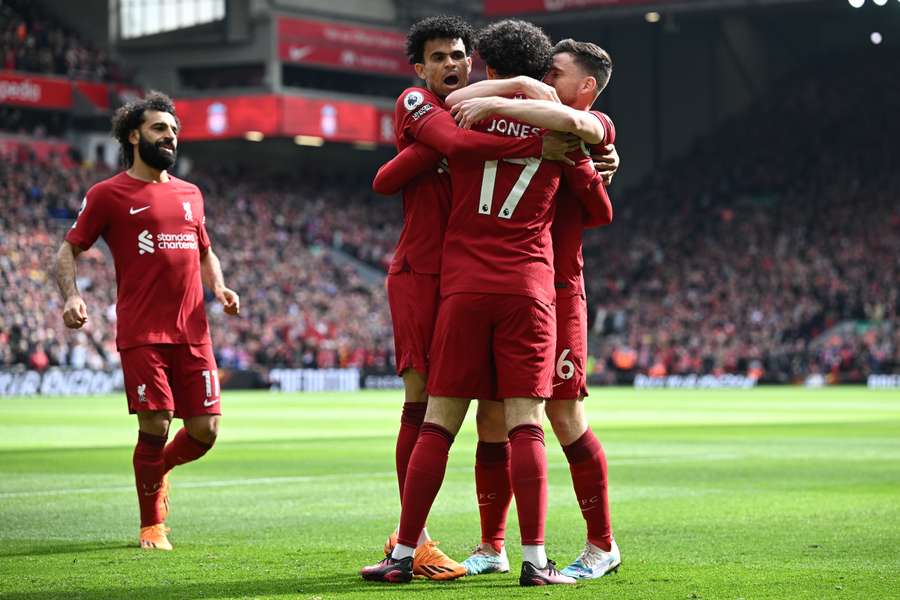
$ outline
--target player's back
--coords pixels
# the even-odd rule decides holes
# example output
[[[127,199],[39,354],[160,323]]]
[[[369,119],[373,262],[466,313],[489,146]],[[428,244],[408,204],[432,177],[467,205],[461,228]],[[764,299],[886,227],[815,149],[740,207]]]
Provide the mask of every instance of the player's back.
[[[449,175],[435,170],[419,175],[405,186],[402,193],[403,201],[403,225],[390,268],[391,273],[407,270],[425,274],[439,274],[443,239],[448,217],[451,193]],[[398,153],[416,140],[411,132],[417,121],[430,119],[432,111],[445,110],[440,100],[431,92],[423,88],[408,88],[398,99],[395,109],[395,131]]]
[[[555,281],[557,295],[584,295],[583,258],[582,252],[583,240],[583,231],[589,222],[583,205],[564,183],[559,189],[552,229]],[[604,144],[612,144],[615,140],[615,128],[610,118],[602,112],[590,111],[603,123],[606,134]],[[590,153],[603,151],[601,147],[586,148]]]
[[[550,304],[554,301],[552,241],[550,233],[555,195],[559,187],[561,171],[559,163],[535,158],[492,161],[476,161],[458,158],[450,161],[453,196],[450,215],[445,236],[441,286],[443,296],[461,292],[511,294],[529,296]],[[542,134],[540,129],[508,118],[494,117],[480,124],[476,129],[497,135],[523,137]]]

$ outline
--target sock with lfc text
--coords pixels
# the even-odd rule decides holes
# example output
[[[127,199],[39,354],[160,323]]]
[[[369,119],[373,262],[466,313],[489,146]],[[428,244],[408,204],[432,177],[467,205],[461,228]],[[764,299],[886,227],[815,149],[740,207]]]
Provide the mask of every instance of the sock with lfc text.
[[[589,427],[586,432],[577,440],[563,449],[569,463],[574,490],[587,526],[587,538],[590,543],[605,551],[611,550],[612,537],[608,491],[607,461],[602,445]]]
[[[139,504],[141,527],[146,527],[164,522],[158,501],[162,482],[165,472],[163,454],[167,438],[139,431],[138,440],[133,453],[133,464]]]
[[[476,491],[480,517],[483,544],[490,544],[499,554],[504,544],[507,514],[513,496],[510,472],[510,445],[508,441],[499,443],[478,441],[476,450],[475,473]]]
[[[511,452],[511,479],[513,492],[516,499],[522,546],[542,546],[544,542],[545,523],[547,508],[547,465],[543,429],[540,425],[527,424],[515,427],[509,433]]]

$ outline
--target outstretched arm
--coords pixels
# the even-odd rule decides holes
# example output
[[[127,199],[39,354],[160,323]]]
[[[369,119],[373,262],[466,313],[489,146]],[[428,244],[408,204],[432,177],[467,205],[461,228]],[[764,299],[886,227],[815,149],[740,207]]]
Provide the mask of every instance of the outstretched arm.
[[[560,101],[555,88],[540,81],[526,76],[519,76],[506,79],[485,80],[477,82],[455,91],[448,95],[444,102],[447,107],[452,107],[461,102],[468,99],[492,96],[513,96],[517,94],[523,94],[528,98],[546,100],[559,103]]]
[[[238,315],[240,310],[240,299],[238,294],[225,286],[220,261],[211,248],[208,248],[206,252],[201,255],[201,278],[204,285],[213,292],[215,296],[223,305],[225,313],[232,316]]]
[[[54,268],[57,284],[65,303],[63,311],[63,319],[66,327],[73,329],[81,328],[88,320],[86,305],[79,293],[76,282],[76,258],[83,250],[65,240],[57,252]]]
[[[414,142],[399,153],[389,161],[380,167],[373,181],[372,187],[375,192],[382,195],[393,195],[399,192],[413,179],[423,173],[437,169],[442,158],[442,154],[429,146],[418,142]]]
[[[593,145],[604,143],[605,131],[603,125],[598,118],[586,111],[577,110],[562,104],[542,100],[512,99],[496,97],[466,99],[452,108],[451,112],[461,128],[468,128],[492,115],[501,115],[528,123],[535,126],[576,135],[589,144]]]
[[[540,157],[542,153],[542,143],[540,137],[513,138],[488,134],[459,128],[451,115],[445,111],[441,111],[412,132],[414,138],[441,152],[449,158],[463,157],[474,160],[490,160],[506,158],[517,158]]]

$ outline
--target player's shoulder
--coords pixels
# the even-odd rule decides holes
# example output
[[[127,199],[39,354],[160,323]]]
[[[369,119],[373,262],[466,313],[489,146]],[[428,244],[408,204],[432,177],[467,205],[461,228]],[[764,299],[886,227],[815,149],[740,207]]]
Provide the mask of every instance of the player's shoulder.
[[[601,111],[592,110],[590,113],[600,120],[603,125],[606,132],[607,144],[615,142],[615,136],[616,130],[613,121],[609,115]]]
[[[427,105],[434,107],[438,107],[442,106],[441,100],[431,91],[425,88],[415,86],[405,89],[398,98],[396,102],[397,111],[414,112]]]
[[[116,191],[121,189],[129,183],[129,177],[125,171],[121,171],[115,175],[100,181],[89,187],[85,195],[92,200],[103,200],[112,197]]]
[[[169,177],[170,183],[179,193],[186,194],[196,194],[202,197],[202,193],[199,187],[194,183],[181,179],[170,174]]]

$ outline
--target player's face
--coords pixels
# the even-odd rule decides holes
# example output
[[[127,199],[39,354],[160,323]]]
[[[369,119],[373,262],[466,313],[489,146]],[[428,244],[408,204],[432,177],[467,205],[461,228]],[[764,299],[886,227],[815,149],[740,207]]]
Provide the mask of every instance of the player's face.
[[[471,58],[466,55],[465,46],[462,40],[458,39],[434,39],[426,42],[424,50],[424,63],[415,64],[416,74],[426,82],[426,87],[439,97],[444,98],[452,92],[466,86],[471,69]]]
[[[563,52],[554,55],[551,68],[544,79],[545,83],[554,87],[562,103],[571,106],[575,104],[580,94],[586,93],[591,87],[596,85],[593,77],[586,75],[575,62],[572,54]]]
[[[178,125],[173,115],[167,112],[153,111],[145,111],[144,116],[144,121],[137,133],[138,152],[142,160],[147,164],[157,170],[165,170],[174,165],[177,157],[177,143]]]

